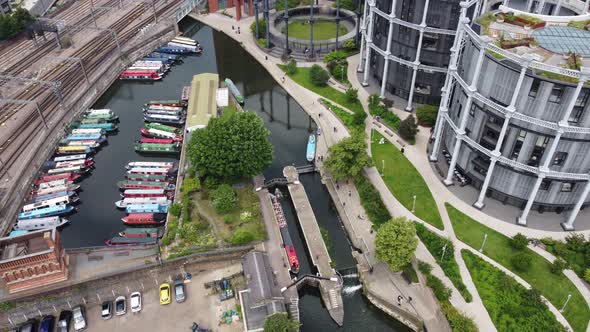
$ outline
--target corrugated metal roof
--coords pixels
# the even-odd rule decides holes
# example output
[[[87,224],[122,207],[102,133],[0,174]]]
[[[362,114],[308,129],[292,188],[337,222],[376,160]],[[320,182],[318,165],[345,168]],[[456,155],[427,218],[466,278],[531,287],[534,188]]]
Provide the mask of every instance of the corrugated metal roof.
[[[187,112],[187,130],[191,131],[206,127],[210,119],[217,116],[217,104],[216,100],[217,96],[217,90],[219,86],[219,78],[218,74],[210,73],[205,73],[193,76]]]

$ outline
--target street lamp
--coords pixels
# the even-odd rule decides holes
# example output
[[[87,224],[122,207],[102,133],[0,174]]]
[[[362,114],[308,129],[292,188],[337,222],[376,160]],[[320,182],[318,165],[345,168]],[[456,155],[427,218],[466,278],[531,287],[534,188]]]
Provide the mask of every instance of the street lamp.
[[[568,294],[567,298],[563,306],[559,311],[561,313],[563,313],[567,305],[571,298],[571,294]]]
[[[413,203],[411,212],[414,213],[415,209],[416,199],[416,195],[413,195]]]
[[[381,175],[383,178],[384,174],[384,166],[385,164],[383,158],[382,160],[382,166]]]
[[[487,232],[486,234],[485,232],[484,237],[481,248],[478,250],[481,252],[483,252],[484,247],[488,236]]]

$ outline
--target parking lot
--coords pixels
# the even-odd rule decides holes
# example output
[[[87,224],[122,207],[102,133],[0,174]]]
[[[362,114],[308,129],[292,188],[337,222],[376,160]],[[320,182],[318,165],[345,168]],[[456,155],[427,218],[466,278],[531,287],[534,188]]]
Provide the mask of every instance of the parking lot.
[[[221,302],[217,295],[209,295],[210,291],[204,287],[204,283],[240,272],[241,264],[233,264],[221,269],[211,270],[194,275],[191,281],[185,284],[187,296],[186,302],[176,303],[172,293],[172,303],[165,305],[160,305],[158,287],[165,280],[159,280],[157,285],[155,279],[152,285],[144,285],[144,290],[138,289],[125,289],[125,294],[116,293],[113,297],[104,300],[114,300],[115,296],[123,295],[127,296],[127,314],[120,316],[114,316],[108,320],[101,320],[100,305],[87,308],[88,332],[119,331],[157,331],[191,331],[190,327],[193,321],[206,328],[216,331],[243,331],[243,323],[234,321],[231,325],[223,324],[218,326],[219,318],[224,310],[236,309],[236,303],[235,299]],[[134,314],[130,312],[129,303],[129,294],[139,290],[142,294],[142,309],[140,313]]]

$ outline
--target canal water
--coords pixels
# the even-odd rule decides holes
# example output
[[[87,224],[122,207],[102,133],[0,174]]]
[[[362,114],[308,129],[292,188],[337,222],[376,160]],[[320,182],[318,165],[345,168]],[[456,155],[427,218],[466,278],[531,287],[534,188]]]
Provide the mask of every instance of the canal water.
[[[257,113],[263,120],[270,133],[270,140],[274,147],[274,160],[263,175],[268,179],[282,176],[282,168],[287,165],[303,165],[307,162],[305,157],[308,134],[317,128],[303,110],[240,45],[224,34],[188,19],[182,22],[181,31],[200,42],[205,50],[202,56],[185,57],[183,64],[175,66],[163,81],[149,84],[132,82],[116,82],[93,108],[110,108],[120,116],[120,130],[118,134],[109,137],[109,144],[96,155],[96,170],[81,184],[84,191],[80,193],[81,204],[77,213],[71,217],[72,223],[62,231],[62,238],[65,248],[102,245],[105,240],[117,234],[124,227],[120,220],[125,213],[116,209],[113,203],[120,198],[116,183],[124,178],[124,166],[128,161],[146,159],[133,152],[133,143],[139,136],[139,129],[142,125],[141,105],[152,99],[177,99],[184,85],[189,85],[193,75],[206,72],[218,72],[221,80],[230,76],[245,96],[245,109]],[[300,292],[300,312],[303,331],[330,331],[338,329],[345,331],[408,331],[404,326],[376,309],[362,297],[358,277],[353,273],[344,274],[345,286],[343,291],[345,312],[344,327],[338,328],[324,308],[318,290],[307,288]],[[327,230],[332,245],[331,254],[337,269],[345,269],[355,265],[345,232],[341,225],[328,192],[321,182],[319,175],[302,175],[301,181],[305,187],[315,214],[321,227]],[[311,271],[310,261],[306,253],[292,204],[285,198],[283,206],[301,265],[300,275]]]

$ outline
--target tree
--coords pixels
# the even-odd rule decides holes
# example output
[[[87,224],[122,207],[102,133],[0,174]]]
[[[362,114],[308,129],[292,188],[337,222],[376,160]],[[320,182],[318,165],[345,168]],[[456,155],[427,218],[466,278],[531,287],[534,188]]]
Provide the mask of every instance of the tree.
[[[29,23],[34,19],[27,10],[19,6],[12,14],[8,15],[0,15],[0,40],[9,38],[19,33],[24,30]]]
[[[266,22],[264,18],[260,19],[259,20],[259,37],[264,38],[266,35]],[[256,22],[254,21],[250,26],[250,29],[252,34],[256,39]]]
[[[399,127],[399,133],[402,138],[406,140],[413,141],[415,138],[415,136],[418,131],[418,129],[414,116],[410,114],[407,118],[401,121]]]
[[[520,233],[518,233],[510,239],[510,243],[511,247],[517,250],[522,250],[526,248],[528,244],[528,238],[524,235]]]
[[[182,207],[180,204],[176,203],[175,203],[170,206],[169,211],[170,214],[176,217],[179,217],[181,213]]]
[[[293,59],[291,59],[286,66],[286,72],[288,75],[292,75],[296,74],[298,70],[296,61]]]
[[[352,120],[352,124],[356,126],[364,126],[365,119],[367,118],[367,114],[363,111],[361,112],[355,112],[353,115]]]
[[[416,115],[419,125],[430,127],[435,125],[438,112],[438,107],[431,105],[421,105],[416,108]]]
[[[550,268],[551,272],[555,274],[559,274],[565,269],[568,267],[568,263],[564,260],[562,258],[558,258],[551,264]]]
[[[531,258],[530,254],[529,254],[525,252],[521,252],[512,256],[511,260],[511,264],[514,269],[521,272],[525,272],[529,270],[531,266],[532,262],[532,258]]]
[[[347,101],[352,102],[354,102],[358,100],[358,89],[356,89],[351,87],[346,90],[346,97]]]
[[[348,39],[343,43],[343,47],[348,51],[352,51],[356,49],[356,45],[354,39]]]
[[[416,249],[418,242],[416,235],[416,230],[414,224],[403,217],[399,217],[391,220],[383,225],[378,229],[375,241],[376,247],[376,257],[387,264],[394,271],[401,271],[406,265],[410,263]]]
[[[313,84],[317,86],[325,86],[329,78],[329,75],[327,71],[320,66],[316,64],[314,64],[311,68],[309,74],[309,78],[312,84]]]
[[[350,177],[356,177],[361,174],[362,168],[372,165],[372,161],[366,152],[367,146],[365,141],[362,135],[358,134],[351,137],[346,138],[330,147],[328,151],[328,156],[325,163],[332,176],[335,181]]]
[[[189,142],[188,156],[194,168],[203,176],[211,176],[221,179],[233,179],[243,177],[251,177],[260,173],[272,162],[272,146],[268,139],[269,131],[264,127],[262,119],[252,112],[237,112],[222,118],[213,118],[205,128],[194,131]]]
[[[299,324],[297,321],[290,319],[286,313],[276,313],[267,317],[266,318],[264,324],[264,332],[297,332],[299,329]]]
[[[213,192],[212,197],[212,204],[215,209],[218,213],[226,213],[230,211],[235,207],[236,203],[236,194],[231,186],[227,184],[222,184],[216,188]]]
[[[590,283],[590,268],[587,268],[584,273],[584,279],[586,282]]]

